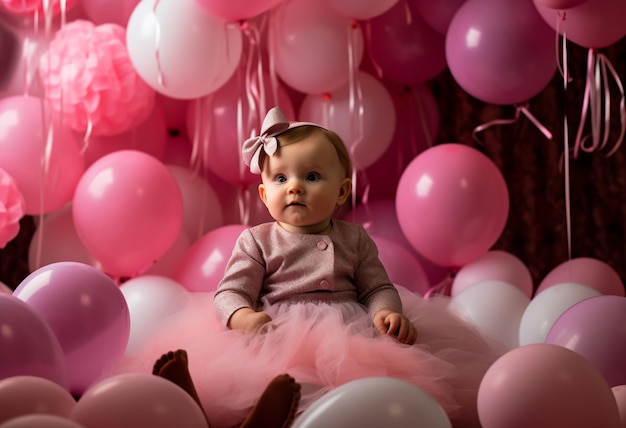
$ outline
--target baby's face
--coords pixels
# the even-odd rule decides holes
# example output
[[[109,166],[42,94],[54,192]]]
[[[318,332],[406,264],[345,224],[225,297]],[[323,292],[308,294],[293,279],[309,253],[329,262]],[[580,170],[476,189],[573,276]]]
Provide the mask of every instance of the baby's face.
[[[345,177],[345,173],[334,147],[322,133],[315,133],[301,141],[281,147],[273,156],[267,158],[262,173],[262,183],[259,187],[259,194],[272,216],[276,220],[287,230],[298,233],[322,233],[327,229],[335,209],[346,201],[351,189],[351,180]]]

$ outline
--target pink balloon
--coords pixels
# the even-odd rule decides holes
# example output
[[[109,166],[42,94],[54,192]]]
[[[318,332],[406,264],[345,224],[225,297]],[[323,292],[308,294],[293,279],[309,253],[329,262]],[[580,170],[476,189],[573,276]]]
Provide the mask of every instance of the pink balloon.
[[[364,20],[372,18],[385,12],[397,3],[399,0],[328,0],[331,7],[335,12],[345,17],[360,20]]]
[[[424,296],[431,286],[427,276],[419,261],[411,252],[401,245],[383,237],[372,235],[372,238],[378,247],[379,257],[385,268],[392,282],[402,286],[415,293]]]
[[[591,427],[620,428],[617,406],[609,386],[604,378],[589,362],[579,355],[565,348],[549,344],[532,344],[513,349],[495,362],[486,372],[479,387],[477,405],[482,428],[504,428],[553,427],[586,428]]]
[[[92,267],[78,262],[59,262],[42,267],[26,277],[15,290],[14,296],[25,302],[46,320],[58,339],[63,351],[69,379],[70,390],[72,394],[81,395],[91,384],[105,376],[110,375],[114,366],[124,353],[129,335],[130,324],[128,307],[118,286],[107,275]]]
[[[141,275],[157,275],[172,278],[175,274],[181,261],[188,250],[191,244],[186,232],[181,227],[181,229],[176,239],[164,255],[157,259],[153,265]]]
[[[135,428],[139,427],[166,428],[177,426],[189,428],[208,428],[207,421],[201,409],[191,396],[176,384],[164,378],[146,373],[128,373],[114,376],[100,382],[92,387],[80,398],[71,415],[71,419],[90,428]]]
[[[533,1],[542,19],[555,30],[558,29],[561,34],[566,34],[567,39],[583,47],[590,48],[602,48],[607,47],[618,41],[626,35],[626,28],[623,23],[626,19],[626,4],[620,1],[606,0],[587,0],[576,6],[572,6],[566,10],[565,20],[561,20],[558,10],[544,5],[538,0]]]
[[[157,104],[152,110],[147,119],[129,131],[112,136],[94,136],[88,137],[84,151],[85,161],[87,166],[91,166],[95,161],[108,154],[122,150],[137,150],[148,154],[160,160],[165,152],[165,145],[168,135],[164,115],[160,107]]]
[[[555,50],[555,34],[543,21],[534,6],[526,1],[478,0],[469,0],[460,7],[450,23],[446,38],[446,57],[450,71],[458,84],[471,95],[485,102],[496,104],[514,104],[529,100],[543,90],[551,80],[557,68]]]
[[[396,121],[396,113],[394,104],[390,94],[380,81],[366,72],[358,71],[355,76],[355,86],[361,95],[355,101],[349,83],[340,88],[325,95],[308,95],[304,100],[299,113],[298,119],[319,124],[335,132],[342,138],[351,154],[355,167],[363,169],[369,166],[382,156],[389,146],[394,133]]]
[[[76,186],[85,168],[84,161],[78,144],[72,132],[64,126],[59,117],[53,113],[44,100],[28,96],[13,96],[0,99],[0,154],[0,167],[13,177],[25,200],[25,214],[31,215],[51,212],[61,207],[71,200]],[[46,134],[52,130],[52,140],[47,143]],[[45,159],[46,169],[42,177],[42,163]]]
[[[249,76],[242,66],[226,84],[209,96],[190,104],[187,115],[187,131],[199,156],[205,163],[209,170],[223,180],[235,184],[260,183],[259,176],[251,174],[241,159],[241,144],[253,133],[257,136],[267,109],[279,105],[289,120],[296,120],[292,104],[284,87],[279,83],[276,89],[277,97],[274,96],[270,76],[266,73]]]
[[[612,387],[612,391],[616,400],[618,407],[620,418],[622,428],[626,427],[626,385],[621,385]]]
[[[73,213],[76,230],[81,240],[90,253],[102,263],[104,271],[114,276],[133,276],[148,268],[158,259],[166,253],[177,237],[181,228],[183,215],[182,195],[176,181],[164,165],[156,159],[142,152],[131,150],[121,150],[102,157],[87,170],[77,186],[73,204]]]
[[[51,381],[64,388],[68,387],[67,371],[61,346],[55,334],[45,320],[31,307],[15,296],[0,293],[0,324],[3,332],[0,336],[0,379],[23,375],[40,377]]]
[[[515,286],[521,290],[527,297],[531,298],[533,294],[533,284],[532,277],[528,268],[519,258],[508,252],[500,250],[493,250],[472,261],[460,268],[453,281],[451,292],[452,296],[458,295],[468,288],[476,284],[484,281],[493,280],[503,281]]]
[[[170,136],[188,137],[186,126],[187,120],[187,113],[188,107],[191,101],[187,100],[181,100],[168,97],[162,94],[157,94],[155,102],[164,114],[165,124]]]
[[[536,4],[539,5],[544,6],[548,8],[561,10],[573,8],[582,4],[589,0],[536,0]]]
[[[605,295],[610,295],[625,296],[624,285],[618,273],[609,265],[601,260],[585,257],[580,257],[565,261],[557,266],[548,273],[540,283],[535,293],[538,294],[547,288],[553,285],[566,282],[573,282],[582,284],[594,289]]]
[[[468,146],[455,143],[448,143],[435,146],[421,153],[407,167],[400,180],[396,196],[396,207],[399,223],[405,236],[418,252],[435,263],[443,266],[460,267],[482,256],[497,241],[505,226],[509,210],[509,196],[506,184],[498,168],[487,156]]]
[[[126,27],[129,19],[134,9],[141,0],[81,0],[80,3],[85,14],[88,18],[96,24],[113,23]]]
[[[369,29],[368,48],[371,57],[387,78],[403,84],[414,84],[424,82],[436,76],[446,68],[445,45],[445,37],[428,26],[423,20],[418,12],[414,2],[400,1],[384,13],[369,20]]]
[[[413,0],[417,9],[417,10],[426,23],[432,28],[443,35],[447,33],[448,28],[453,17],[460,7],[466,0],[439,0],[435,1],[427,0]]]
[[[227,1],[219,0],[194,0],[213,15],[228,21],[241,21],[258,15],[271,9],[280,3],[283,0],[231,0]]]
[[[162,0],[149,0],[139,2],[131,15],[127,27],[126,40],[130,58],[139,75],[158,92],[172,98],[181,99],[192,99],[204,96],[218,89],[231,77],[241,58],[243,45],[242,34],[237,25],[228,25],[221,19],[211,14],[196,1]]]
[[[568,308],[554,323],[546,335],[545,342],[565,347],[574,351],[586,358],[603,374],[610,386],[614,386],[626,384],[626,367],[624,363],[626,356],[626,297],[609,295],[604,295],[587,298]]]
[[[56,415],[62,417],[68,417],[76,404],[76,401],[68,391],[53,381],[41,377],[33,376],[14,376],[0,380],[0,401],[2,405],[0,408],[0,424],[16,417],[35,413],[42,414]]]
[[[1,428],[87,428],[66,418],[54,415],[42,415],[32,414],[18,417],[10,420],[0,425]]]
[[[243,225],[229,225],[220,227],[211,231],[195,242],[186,254],[179,267],[174,279],[181,284],[189,291],[194,292],[215,291],[219,282],[223,276],[226,265],[229,260],[238,237],[249,226]]]
[[[278,76],[289,86],[301,92],[309,94],[321,94],[336,90],[349,82],[351,72],[357,69],[363,56],[363,37],[361,28],[352,20],[335,13],[325,1],[293,0],[280,4],[272,18],[270,38],[275,43],[270,47],[275,53],[275,66]],[[352,62],[353,68],[349,68]]]

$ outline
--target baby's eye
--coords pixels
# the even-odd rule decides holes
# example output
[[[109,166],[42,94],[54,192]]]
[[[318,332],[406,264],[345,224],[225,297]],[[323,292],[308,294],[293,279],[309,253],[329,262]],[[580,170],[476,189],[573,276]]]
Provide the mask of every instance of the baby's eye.
[[[311,182],[315,182],[320,180],[320,174],[315,172],[314,172],[307,174],[306,180]]]
[[[278,183],[283,183],[287,181],[287,180],[285,176],[281,174],[282,175],[278,175],[275,177],[275,181]]]

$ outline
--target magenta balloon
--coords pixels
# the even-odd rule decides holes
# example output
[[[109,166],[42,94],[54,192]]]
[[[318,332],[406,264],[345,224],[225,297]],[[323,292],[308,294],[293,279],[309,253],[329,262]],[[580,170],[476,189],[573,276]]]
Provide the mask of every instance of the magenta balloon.
[[[66,367],[61,346],[55,334],[43,318],[31,307],[11,294],[0,293],[0,324],[2,328],[0,332],[0,379],[23,375],[40,377],[52,381],[64,388],[68,389],[68,380]]]
[[[328,0],[328,2],[335,12],[346,17],[359,20],[364,20],[372,18],[385,12],[398,2],[400,0]]]
[[[604,376],[611,387],[626,384],[626,332],[626,297],[609,295],[591,297],[575,304],[566,310],[554,323],[546,335],[545,342],[565,347],[574,351],[588,359]]]
[[[42,413],[55,415],[63,417],[68,417],[76,404],[75,400],[67,390],[51,380],[36,376],[13,376],[0,381],[0,402],[3,404],[0,407],[0,425],[4,422],[19,416],[37,413]]]
[[[80,395],[94,382],[105,376],[110,375],[114,366],[123,354],[129,337],[130,321],[129,311],[123,295],[111,278],[93,267],[78,262],[60,262],[45,266],[33,272],[24,279],[14,292],[15,297],[25,302],[46,321],[58,339],[63,351],[69,379],[70,390],[72,394]]]
[[[78,143],[73,134],[51,110],[44,100],[29,96],[13,96],[0,99],[0,167],[13,177],[24,198],[26,205],[25,213],[30,215],[50,212],[62,207],[71,200],[76,186],[85,168],[84,162]],[[46,146],[46,134],[52,130],[52,140],[49,153],[44,150]],[[42,178],[42,159],[47,162],[46,174]]]
[[[535,293],[538,294],[553,285],[566,282],[572,282],[582,284],[594,289],[602,294],[611,295],[624,296],[625,292],[624,285],[618,273],[608,264],[600,260],[587,257],[581,257],[568,260],[560,264],[549,272],[540,283]]]
[[[429,0],[413,0],[419,13],[427,24],[435,30],[444,35],[446,34],[450,23],[454,15],[466,0],[439,0],[435,1]]]
[[[450,71],[458,84],[471,95],[485,102],[496,104],[514,104],[529,100],[543,90],[551,80],[557,68],[555,49],[555,34],[544,22],[534,6],[529,1],[501,0],[469,0],[458,9],[451,22],[446,37],[446,57]]]
[[[209,232],[194,243],[184,256],[174,277],[176,281],[183,285],[190,292],[202,291],[215,291],[224,274],[225,267],[231,255],[237,239],[242,232],[250,226],[236,224],[219,227]]]
[[[183,203],[180,189],[176,181],[165,165],[148,154],[133,150],[122,150],[104,156],[94,163],[84,174],[77,186],[73,204],[73,214],[76,230],[80,239],[93,256],[101,263],[105,272],[114,276],[134,276],[148,268],[158,259],[165,254],[176,239],[181,228],[183,216]]]
[[[623,23],[626,19],[626,3],[622,1],[606,0],[588,0],[577,6],[566,9],[566,19],[561,21],[558,10],[542,5],[539,0],[534,0],[536,8],[542,17],[554,30],[558,29],[561,34],[565,34],[569,40],[583,47],[590,48],[602,48],[607,47],[618,41],[626,35],[626,27]]]
[[[387,78],[403,84],[411,84],[422,83],[436,76],[446,68],[445,45],[445,37],[425,23],[418,12],[416,6],[410,2],[400,1],[384,13],[369,20],[369,30],[368,47],[371,57]],[[410,15],[407,17],[407,7],[410,8]]]
[[[421,153],[406,168],[400,180],[396,196],[396,209],[399,223],[405,236],[418,252],[438,265],[459,268],[485,254],[500,236],[506,223],[509,210],[509,195],[505,181],[496,165],[486,156],[469,146],[455,143],[448,143],[435,146]]]
[[[609,385],[599,372],[584,358],[568,349],[550,344],[532,344],[513,349],[492,364],[485,374],[480,384],[477,403],[482,428],[526,428],[533,427],[550,428],[554,427],[585,428],[593,427],[620,428],[617,406]]]
[[[2,428],[87,428],[62,416],[43,414],[32,414],[30,415],[24,415],[10,420],[1,425]]]

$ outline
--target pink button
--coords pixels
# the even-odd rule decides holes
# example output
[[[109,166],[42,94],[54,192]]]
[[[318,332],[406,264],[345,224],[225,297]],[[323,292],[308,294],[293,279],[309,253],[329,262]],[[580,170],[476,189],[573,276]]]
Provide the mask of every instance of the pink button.
[[[321,251],[326,250],[328,246],[328,243],[325,241],[319,241],[317,244],[317,248]]]
[[[331,285],[329,281],[325,280],[321,280],[320,283],[320,288],[325,290],[329,290],[331,289]]]

